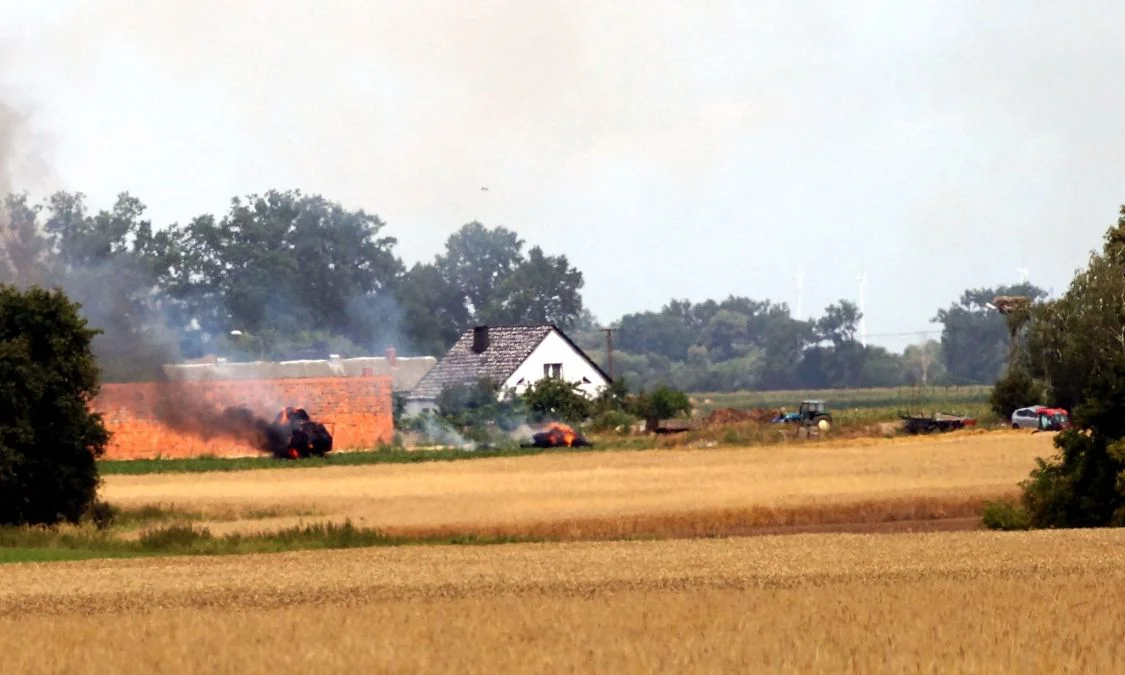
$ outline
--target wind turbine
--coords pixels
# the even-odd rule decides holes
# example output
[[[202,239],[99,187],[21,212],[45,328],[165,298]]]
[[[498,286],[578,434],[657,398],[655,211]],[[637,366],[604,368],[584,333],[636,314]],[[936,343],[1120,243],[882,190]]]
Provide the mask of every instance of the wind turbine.
[[[1019,275],[1021,279],[1021,283],[1026,284],[1029,279],[1029,269],[1021,267],[1016,270]]]
[[[859,284],[858,309],[860,313],[860,324],[859,328],[860,334],[860,341],[865,347],[867,344],[867,332],[865,306],[865,290],[867,278],[865,270],[861,270],[861,273],[857,280]]]

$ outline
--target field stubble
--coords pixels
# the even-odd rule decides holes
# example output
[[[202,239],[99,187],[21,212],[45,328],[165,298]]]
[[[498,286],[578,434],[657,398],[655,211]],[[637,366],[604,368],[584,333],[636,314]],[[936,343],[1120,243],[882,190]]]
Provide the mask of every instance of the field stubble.
[[[755,448],[594,453],[565,453],[459,462],[203,474],[107,475],[103,498],[127,509],[157,503],[193,513],[216,534],[277,529],[304,523],[345,521],[406,536],[465,534],[561,539],[588,539],[657,536],[719,536],[772,528],[815,529],[822,526],[861,525],[976,518],[985,501],[1010,495],[1034,465],[1034,458],[1053,453],[1049,435],[993,431],[926,438],[874,439]],[[256,512],[291,515],[233,521],[228,514]]]
[[[761,672],[934,672],[1119,672],[1125,660],[1125,531],[1052,531],[1027,533],[941,533],[898,535],[811,535],[703,540],[508,545],[488,547],[413,547],[212,558],[169,558],[7,566],[0,594],[0,649],[13,672],[229,672],[233,673],[418,671],[497,672],[682,672],[686,670]]]

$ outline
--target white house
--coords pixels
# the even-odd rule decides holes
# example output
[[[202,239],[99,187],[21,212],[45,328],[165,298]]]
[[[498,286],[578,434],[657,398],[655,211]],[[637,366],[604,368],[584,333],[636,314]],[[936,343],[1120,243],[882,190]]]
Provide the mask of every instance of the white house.
[[[423,411],[436,409],[436,398],[446,386],[461,384],[472,384],[483,377],[501,385],[502,390],[513,389],[520,394],[533,383],[546,377],[559,378],[576,383],[582,392],[592,399],[611,383],[610,377],[555,325],[530,326],[479,326],[466,331],[444,357],[429,371],[406,397],[406,416],[413,416]]]

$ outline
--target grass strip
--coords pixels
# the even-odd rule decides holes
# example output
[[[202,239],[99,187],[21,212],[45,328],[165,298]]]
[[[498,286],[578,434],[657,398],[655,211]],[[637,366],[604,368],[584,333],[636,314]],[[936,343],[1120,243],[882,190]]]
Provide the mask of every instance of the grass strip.
[[[606,447],[599,445],[595,447],[556,449],[509,447],[485,448],[474,450],[449,449],[408,451],[399,449],[350,452],[294,460],[263,457],[224,458],[211,456],[175,459],[101,460],[98,465],[100,475],[137,475],[167,473],[192,473],[240,471],[262,469],[286,469],[389,464],[403,464],[480,459],[494,457],[513,457],[564,452],[572,453],[641,448],[617,446]]]
[[[186,524],[175,524],[147,531],[137,539],[128,540],[115,537],[110,533],[87,529],[67,532],[49,528],[0,528],[0,563],[43,562],[105,558],[124,558],[153,556],[234,555],[309,550],[318,550],[413,545],[487,545],[536,541],[541,539],[528,536],[446,535],[410,536],[394,536],[375,529],[358,527],[347,521],[342,524],[329,523],[304,525],[273,532],[247,535],[234,533],[219,537],[212,534],[208,529]]]

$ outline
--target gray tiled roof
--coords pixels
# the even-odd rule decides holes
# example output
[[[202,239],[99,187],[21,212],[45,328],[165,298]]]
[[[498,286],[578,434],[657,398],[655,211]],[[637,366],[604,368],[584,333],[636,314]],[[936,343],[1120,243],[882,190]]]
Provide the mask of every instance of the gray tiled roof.
[[[421,357],[396,357],[393,367],[386,357],[367,357],[321,360],[304,360],[273,362],[245,362],[170,364],[164,366],[165,375],[172,380],[227,380],[335,377],[352,377],[364,375],[365,370],[376,376],[392,376],[394,391],[409,392],[437,363],[435,357]]]
[[[435,367],[428,372],[408,396],[413,399],[435,399],[445,386],[459,384],[470,384],[485,376],[497,383],[502,383],[529,357],[532,352],[554,328],[551,324],[534,326],[489,326],[489,347],[479,355],[473,351],[474,329],[467,330]]]

